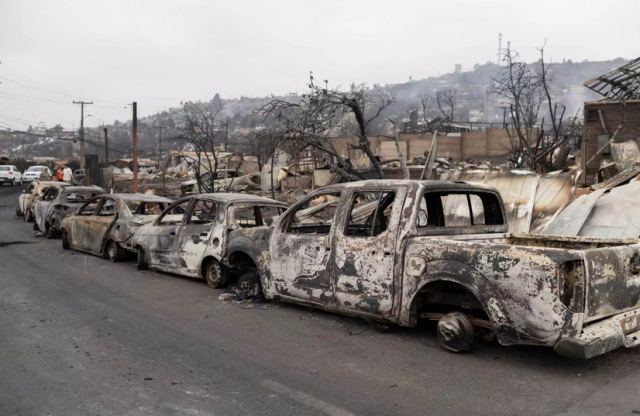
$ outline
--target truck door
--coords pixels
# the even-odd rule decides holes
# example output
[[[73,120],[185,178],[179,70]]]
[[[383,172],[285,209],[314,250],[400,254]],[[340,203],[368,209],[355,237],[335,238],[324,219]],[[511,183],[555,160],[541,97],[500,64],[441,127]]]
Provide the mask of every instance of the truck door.
[[[332,275],[334,279],[334,294],[337,305],[342,308],[375,314],[385,314],[391,312],[394,296],[394,267],[397,257],[396,248],[396,239],[402,207],[406,192],[403,187],[391,190],[367,190],[352,192],[346,219],[336,232],[334,260]]]
[[[280,226],[274,229],[270,244],[272,285],[268,285],[280,296],[325,304],[333,304],[333,299],[329,269],[336,212],[340,202],[340,192],[327,192],[311,196],[287,214]]]
[[[213,201],[198,199],[197,198],[189,216],[179,231],[178,244],[178,254],[180,263],[185,267],[187,272],[193,274],[198,274],[201,261],[206,249],[209,244],[213,228],[217,227],[216,220],[218,212],[218,204]]]

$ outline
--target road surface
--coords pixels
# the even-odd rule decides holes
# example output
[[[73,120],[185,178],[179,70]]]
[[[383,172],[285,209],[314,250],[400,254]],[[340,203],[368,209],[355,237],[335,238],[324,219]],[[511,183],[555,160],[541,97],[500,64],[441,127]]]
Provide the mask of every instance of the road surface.
[[[432,328],[413,330],[395,328],[383,333],[360,320],[284,304],[238,304],[217,300],[222,291],[209,289],[203,282],[149,271],[137,271],[134,263],[112,263],[94,256],[63,250],[60,241],[43,238],[14,214],[19,188],[0,188],[0,415],[519,415],[640,414],[640,350],[623,350],[589,361],[576,361],[556,356],[550,348],[506,347],[482,342],[473,352],[459,355],[440,350]]]

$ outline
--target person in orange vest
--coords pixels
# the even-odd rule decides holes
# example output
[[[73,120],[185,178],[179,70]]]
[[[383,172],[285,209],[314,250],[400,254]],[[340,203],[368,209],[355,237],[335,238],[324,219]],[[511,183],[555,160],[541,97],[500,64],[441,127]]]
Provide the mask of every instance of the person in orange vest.
[[[57,180],[59,181],[63,181],[64,179],[64,171],[61,165],[59,165],[56,169],[56,173],[55,175]]]

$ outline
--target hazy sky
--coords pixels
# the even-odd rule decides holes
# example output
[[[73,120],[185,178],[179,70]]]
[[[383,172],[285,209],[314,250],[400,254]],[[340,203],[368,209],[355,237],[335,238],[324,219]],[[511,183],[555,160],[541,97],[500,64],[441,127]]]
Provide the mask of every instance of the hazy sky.
[[[70,103],[74,99],[94,100],[95,104],[87,108],[88,126],[131,117],[126,104],[137,99],[141,115],[179,105],[181,100],[210,99],[217,91],[224,97],[255,96],[303,91],[309,70],[334,84],[347,85],[352,81],[385,84],[423,78],[452,71],[456,62],[468,70],[475,64],[497,59],[498,33],[528,60],[535,60],[536,50],[547,38],[547,55],[553,59],[593,60],[640,57],[640,0],[542,0],[530,1],[506,0],[385,1],[371,0],[217,0],[205,1],[113,0],[0,0],[0,126],[21,129],[43,121],[48,127],[58,122],[69,128],[79,125],[79,107]]]

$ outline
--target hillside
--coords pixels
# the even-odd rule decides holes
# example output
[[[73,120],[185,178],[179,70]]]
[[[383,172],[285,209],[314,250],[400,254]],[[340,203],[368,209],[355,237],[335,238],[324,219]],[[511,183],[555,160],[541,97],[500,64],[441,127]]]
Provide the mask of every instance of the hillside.
[[[393,97],[393,102],[371,126],[371,134],[385,133],[389,127],[388,118],[406,119],[412,109],[420,109],[421,98],[426,98],[428,103],[427,118],[438,117],[435,95],[437,91],[456,89],[455,121],[487,122],[500,124],[502,120],[502,111],[492,91],[493,80],[499,68],[494,64],[475,65],[472,71],[452,73],[403,83],[382,85],[376,84],[369,87],[373,94],[383,93]],[[552,64],[552,94],[567,107],[567,115],[581,114],[582,102],[600,98],[582,85],[584,81],[624,64],[627,60],[620,58],[614,60],[591,62],[573,62],[569,60]],[[300,98],[293,93],[285,96],[257,97],[242,97],[222,100],[224,108],[220,118],[221,123],[220,140],[224,138],[223,122],[228,121],[229,144],[241,147],[255,127],[263,125],[264,120],[253,111],[274,98],[293,100]],[[139,119],[140,147],[143,154],[154,155],[157,150],[158,131],[153,126],[163,126],[163,149],[180,148],[185,144],[172,138],[178,136],[183,110],[178,107]],[[127,154],[131,148],[130,140],[131,122],[126,120],[107,125],[112,157]],[[100,129],[87,129],[88,152],[102,155],[102,134]],[[335,133],[347,135],[353,134],[347,122],[342,130]]]

